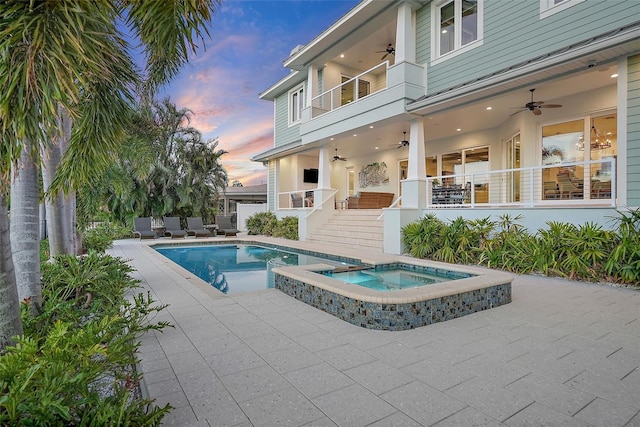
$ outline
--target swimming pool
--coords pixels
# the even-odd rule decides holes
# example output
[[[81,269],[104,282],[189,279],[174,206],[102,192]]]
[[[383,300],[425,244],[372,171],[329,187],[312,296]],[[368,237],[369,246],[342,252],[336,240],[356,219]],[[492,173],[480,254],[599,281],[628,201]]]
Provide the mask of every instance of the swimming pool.
[[[268,267],[306,265],[322,263],[337,266],[351,265],[344,261],[307,253],[298,253],[288,250],[251,244],[209,244],[194,246],[175,245],[167,246],[155,246],[155,250],[164,256],[224,293],[238,293],[275,287],[273,280],[269,280]]]

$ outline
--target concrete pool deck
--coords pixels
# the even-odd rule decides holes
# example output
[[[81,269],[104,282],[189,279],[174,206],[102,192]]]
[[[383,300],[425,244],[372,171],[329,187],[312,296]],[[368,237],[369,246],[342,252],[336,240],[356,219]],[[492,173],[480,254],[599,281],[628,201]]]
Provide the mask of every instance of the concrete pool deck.
[[[175,409],[165,418],[164,425],[195,426],[366,426],[566,425],[640,426],[640,291],[533,276],[516,276],[512,284],[512,302],[493,309],[407,331],[374,331],[351,325],[273,289],[226,296],[203,285],[201,280],[189,275],[147,247],[149,243],[176,243],[168,240],[147,241],[129,240],[116,241],[109,253],[131,260],[136,276],[159,303],[171,304],[156,320],[167,320],[176,326],[161,333],[152,332],[143,337],[140,350],[141,366],[148,395],[162,405],[169,402]],[[287,241],[287,245],[325,250],[330,249]],[[362,258],[363,254],[352,251],[353,257]]]

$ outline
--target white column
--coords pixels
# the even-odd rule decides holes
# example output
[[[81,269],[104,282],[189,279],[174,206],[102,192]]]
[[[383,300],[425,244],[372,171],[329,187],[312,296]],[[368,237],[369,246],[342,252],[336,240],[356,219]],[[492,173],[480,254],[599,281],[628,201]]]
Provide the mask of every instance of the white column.
[[[416,42],[415,37],[415,24],[414,15],[410,5],[405,2],[399,5],[397,13],[395,56],[395,63],[406,61],[415,63]]]
[[[424,127],[421,121],[417,120],[413,120],[410,126],[408,172],[407,179],[421,179],[426,180],[425,150],[424,137]]]
[[[410,125],[409,148],[409,152],[407,178],[402,183],[402,207],[421,208],[425,207],[426,201],[426,175],[425,152],[424,126],[421,120],[412,120]]]
[[[311,101],[314,97],[318,95],[319,84],[318,79],[318,68],[314,65],[310,65],[308,71],[307,85],[306,92],[306,106],[309,107],[311,106]]]
[[[319,149],[319,163],[318,167],[319,171],[318,188],[321,189],[331,189],[330,174],[330,155],[328,147],[324,146]]]

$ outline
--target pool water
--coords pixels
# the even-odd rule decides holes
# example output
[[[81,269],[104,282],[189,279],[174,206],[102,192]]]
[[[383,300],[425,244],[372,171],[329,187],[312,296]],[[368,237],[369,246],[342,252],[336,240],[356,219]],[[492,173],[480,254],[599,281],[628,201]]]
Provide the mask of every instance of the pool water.
[[[254,245],[235,244],[231,245],[172,246],[168,247],[155,247],[156,251],[213,286],[224,293],[237,293],[264,289],[274,287],[273,281],[269,279],[267,267],[305,265],[321,263],[339,266],[349,265],[345,263],[321,257]]]
[[[453,280],[448,276],[441,276],[419,272],[412,271],[408,271],[401,269],[393,269],[391,270],[365,270],[341,272],[331,272],[327,274],[329,277],[349,283],[380,291],[388,291],[411,288]]]

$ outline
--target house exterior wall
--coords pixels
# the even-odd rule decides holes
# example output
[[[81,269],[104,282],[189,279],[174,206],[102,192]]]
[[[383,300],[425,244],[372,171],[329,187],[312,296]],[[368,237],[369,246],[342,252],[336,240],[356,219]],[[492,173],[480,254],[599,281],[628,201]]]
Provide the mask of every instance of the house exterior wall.
[[[274,135],[274,144],[276,147],[294,142],[300,139],[300,123],[289,126],[288,119],[289,109],[288,111],[289,95],[287,91],[275,98],[275,112]]]
[[[640,55],[636,55],[628,59],[627,79],[627,205],[631,207],[640,207]]]
[[[277,192],[276,177],[277,173],[276,168],[277,160],[271,160],[268,164],[267,200],[268,210],[273,211],[276,209],[275,202],[277,199]]]
[[[484,33],[482,45],[468,51],[428,67],[427,95],[492,73],[510,66],[592,37],[637,21],[638,5],[635,1],[588,0],[577,4],[543,19],[540,19],[540,2],[528,0],[512,1],[497,1],[485,0],[483,22]],[[431,21],[432,5],[426,5],[417,12],[417,53],[416,57],[419,64],[431,64]]]

